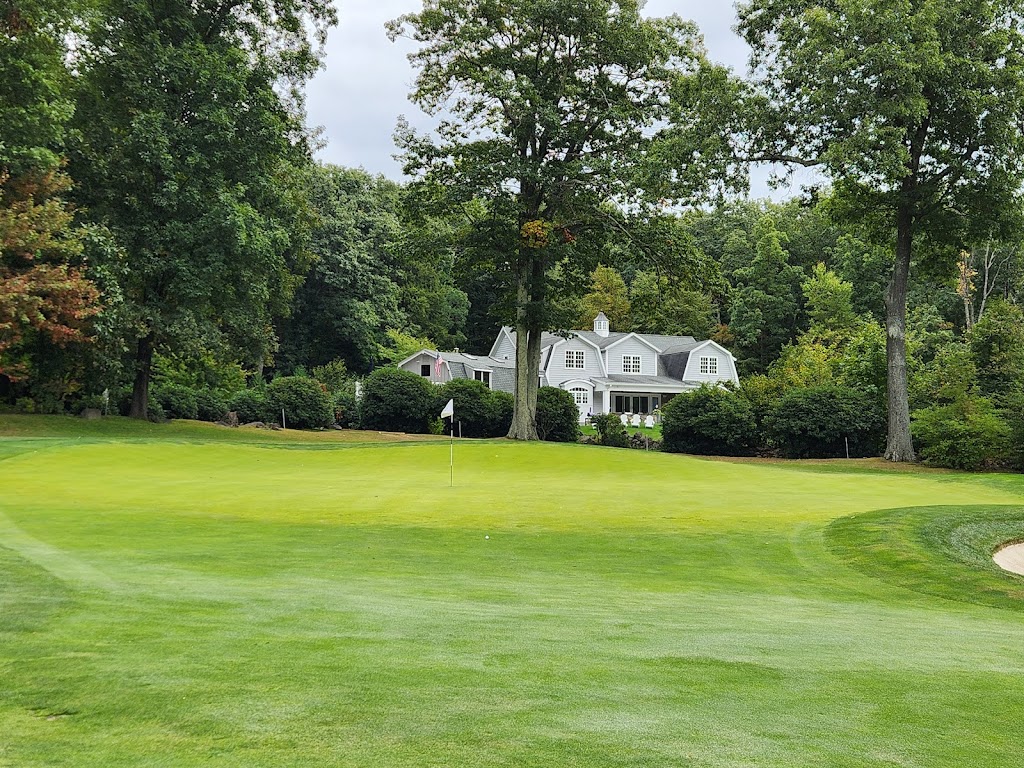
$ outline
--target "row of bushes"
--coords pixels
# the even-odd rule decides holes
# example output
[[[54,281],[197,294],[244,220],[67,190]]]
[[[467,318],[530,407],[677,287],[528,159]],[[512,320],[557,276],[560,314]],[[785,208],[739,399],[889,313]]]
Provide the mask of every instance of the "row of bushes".
[[[662,413],[664,450],[707,455],[746,456],[769,451],[790,458],[831,458],[849,455],[853,457],[877,456],[881,450],[885,427],[885,414],[876,396],[872,393],[830,385],[821,387],[789,389],[769,405],[758,407],[741,392],[707,386],[675,397],[665,405]]]
[[[883,406],[873,393],[831,385],[790,389],[764,407],[740,392],[708,387],[674,397],[663,409],[663,437],[665,450],[695,454],[741,456],[770,453],[790,458],[830,458],[847,456],[864,457],[880,455],[885,443],[886,418]],[[919,454],[929,464],[963,470],[976,470],[985,468],[1024,469],[1024,396],[1012,399],[1002,408],[990,398],[966,393],[953,402],[937,404],[913,411],[912,431]]]
[[[1018,396],[1002,408],[991,398],[976,394],[966,394],[949,403],[939,403],[913,412],[912,432],[919,445],[920,455],[926,462],[939,466],[964,470],[975,470],[989,468],[1024,470],[1024,397]]]
[[[155,422],[170,419],[184,419],[218,422],[224,420],[230,411],[237,412],[240,423],[259,422],[280,422],[283,410],[289,426],[297,428],[326,428],[337,422],[338,410],[333,398],[322,383],[307,377],[281,377],[258,389],[241,390],[232,394],[206,389],[196,389],[179,384],[162,382],[152,387],[148,406],[149,418]],[[125,390],[115,395],[108,404],[98,397],[86,398],[79,403],[80,408],[108,408],[127,416],[131,401],[131,391]]]
[[[264,387],[243,390],[227,395],[209,390],[197,390],[183,385],[165,382],[153,386],[149,407],[151,419],[159,421],[169,418],[222,421],[230,410],[236,412],[240,423],[261,422],[280,424],[283,410],[288,427],[308,429],[324,428],[336,424],[344,427],[413,433],[438,433],[445,429],[438,416],[449,399],[454,400],[457,433],[470,438],[502,437],[507,434],[511,424],[514,402],[512,395],[490,389],[476,380],[454,380],[438,388],[419,375],[393,368],[381,368],[370,375],[363,384],[362,398],[356,403],[355,383],[352,379],[331,380],[332,387],[314,377],[298,376],[276,378]],[[539,389],[537,430],[542,440],[573,441],[578,438],[578,411],[571,395],[563,390],[546,387]],[[115,397],[114,408],[126,414],[130,404],[130,391]],[[102,402],[83,401],[83,406],[102,407]]]
[[[408,371],[387,368],[377,370],[366,379],[359,408],[359,424],[361,428],[414,433],[439,432],[443,427],[439,420],[440,413],[449,400],[454,400],[456,428],[463,437],[484,438],[503,437],[508,433],[512,419],[514,400],[511,394],[490,389],[478,381],[458,379],[439,387]],[[543,441],[575,441],[578,436],[578,410],[570,393],[556,388],[542,387],[538,392],[537,431]]]

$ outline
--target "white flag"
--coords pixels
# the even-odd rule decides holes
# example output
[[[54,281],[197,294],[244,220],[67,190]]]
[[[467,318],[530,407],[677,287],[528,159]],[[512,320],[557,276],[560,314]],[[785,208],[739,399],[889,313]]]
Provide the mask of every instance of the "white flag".
[[[454,413],[454,400],[450,399],[442,411],[440,415],[441,419],[452,417],[453,419]]]

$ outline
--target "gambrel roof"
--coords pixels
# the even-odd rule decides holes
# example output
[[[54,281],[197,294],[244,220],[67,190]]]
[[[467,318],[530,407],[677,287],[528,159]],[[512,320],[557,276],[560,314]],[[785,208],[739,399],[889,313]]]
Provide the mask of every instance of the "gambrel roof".
[[[603,350],[631,336],[635,336],[654,348],[661,354],[665,354],[675,352],[677,348],[687,347],[687,351],[691,350],[704,343],[691,336],[678,336],[625,332],[609,332],[607,336],[603,336],[592,330],[572,330],[560,335],[548,332],[542,333],[541,348],[549,347],[566,338],[578,337]],[[500,331],[507,334],[514,344],[516,337],[516,332],[510,327],[506,326]]]

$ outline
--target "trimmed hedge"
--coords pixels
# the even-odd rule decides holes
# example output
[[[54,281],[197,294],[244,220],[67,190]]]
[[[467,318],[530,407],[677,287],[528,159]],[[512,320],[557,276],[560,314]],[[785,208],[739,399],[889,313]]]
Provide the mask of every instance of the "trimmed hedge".
[[[186,386],[169,383],[162,383],[155,388],[152,397],[160,404],[168,418],[196,420],[198,416],[198,406],[195,392]]]
[[[274,420],[269,415],[270,411],[265,392],[259,389],[247,389],[236,393],[229,399],[229,410],[236,412],[240,424],[255,422],[265,422]]]
[[[977,396],[968,396],[955,403],[921,409],[913,413],[912,432],[919,442],[921,458],[935,466],[971,471],[1001,464],[1011,458],[1013,429],[999,414],[989,399]]]
[[[222,420],[226,415],[229,409],[227,402],[220,394],[211,390],[199,390],[195,392],[195,396],[197,407],[197,418],[202,421],[215,422]]]
[[[434,388],[426,379],[411,372],[395,368],[381,368],[373,372],[365,381],[360,406],[361,426],[366,429],[426,434],[430,432],[430,425],[437,415],[434,411],[435,395]]]
[[[599,414],[591,417],[591,423],[598,433],[597,442],[601,445],[624,448],[629,447],[629,435],[619,416],[615,414]]]
[[[267,406],[278,419],[283,409],[288,427],[306,429],[330,427],[335,421],[334,405],[324,385],[310,378],[292,376],[274,379],[267,387],[266,392]]]
[[[540,387],[538,391],[537,417],[536,424],[538,435],[541,440],[556,442],[576,442],[579,437],[579,410],[571,393],[555,387]]]
[[[885,419],[876,398],[870,393],[830,385],[813,388],[799,388],[786,391],[772,409],[765,422],[769,440],[788,458],[845,458],[847,438],[851,457],[878,456],[884,439]]]
[[[509,394],[492,390],[479,381],[464,379],[455,379],[440,387],[435,389],[433,415],[439,414],[450,398],[454,400],[454,407],[457,436],[461,425],[461,433],[462,437],[479,438],[501,437],[507,433],[511,423],[513,399]]]
[[[754,408],[748,400],[732,391],[705,384],[695,391],[677,395],[666,404],[662,411],[662,425],[663,447],[665,451],[705,455],[745,456],[753,452],[758,444],[758,432]]]

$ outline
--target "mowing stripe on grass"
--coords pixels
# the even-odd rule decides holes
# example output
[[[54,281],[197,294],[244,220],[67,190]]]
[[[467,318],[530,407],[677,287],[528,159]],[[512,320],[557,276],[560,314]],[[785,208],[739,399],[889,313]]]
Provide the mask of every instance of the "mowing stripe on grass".
[[[41,567],[62,581],[79,588],[98,589],[106,591],[115,591],[118,585],[100,570],[86,563],[68,552],[57,548],[28,534],[16,525],[0,509],[0,546],[15,552],[27,560]]]

